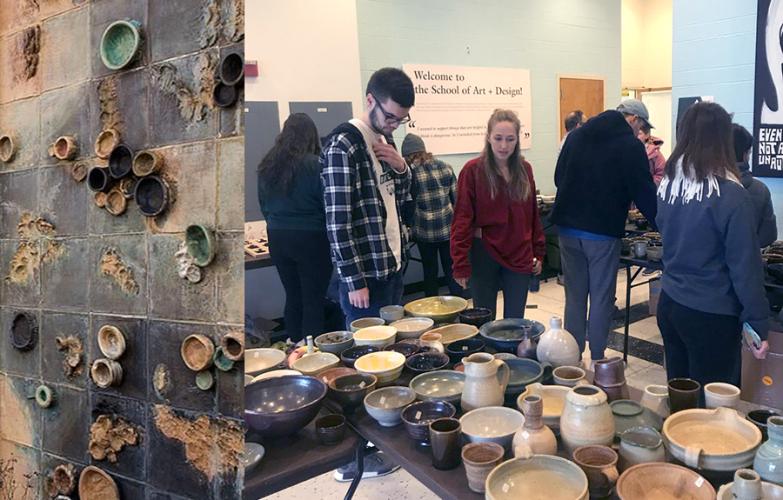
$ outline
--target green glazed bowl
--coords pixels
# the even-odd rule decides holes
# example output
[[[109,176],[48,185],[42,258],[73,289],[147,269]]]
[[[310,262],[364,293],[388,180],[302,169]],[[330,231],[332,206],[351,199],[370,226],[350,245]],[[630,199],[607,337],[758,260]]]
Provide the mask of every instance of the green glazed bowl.
[[[119,20],[112,23],[107,27],[103,33],[100,45],[100,56],[103,63],[106,67],[112,70],[118,70],[123,68],[130,64],[135,58],[139,50],[141,43],[140,23],[136,21]]]
[[[186,243],[188,254],[194,259],[194,263],[200,267],[205,267],[212,261],[215,255],[215,239],[212,231],[202,225],[195,224],[186,227]]]

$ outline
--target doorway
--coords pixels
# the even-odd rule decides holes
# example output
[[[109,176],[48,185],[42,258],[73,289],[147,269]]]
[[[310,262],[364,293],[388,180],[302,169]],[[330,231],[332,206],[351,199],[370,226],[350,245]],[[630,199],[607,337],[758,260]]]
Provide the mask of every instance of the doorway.
[[[572,77],[559,77],[559,128],[560,132],[559,137],[561,141],[565,134],[564,120],[569,113],[575,110],[581,110],[584,114],[586,120],[604,111],[604,79]]]

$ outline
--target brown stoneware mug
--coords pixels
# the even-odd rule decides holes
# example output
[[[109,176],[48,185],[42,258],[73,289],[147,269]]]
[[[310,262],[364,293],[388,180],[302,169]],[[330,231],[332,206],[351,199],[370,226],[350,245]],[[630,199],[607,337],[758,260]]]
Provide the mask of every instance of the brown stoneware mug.
[[[612,449],[606,446],[600,445],[590,445],[577,448],[573,453],[573,460],[585,473],[588,479],[588,484],[590,496],[601,498],[609,496],[612,492],[619,476],[617,468],[618,454]]]
[[[486,479],[491,471],[503,461],[505,451],[504,447],[499,444],[491,442],[475,442],[463,446],[461,454],[467,476],[469,488],[476,493],[484,493]]]
[[[429,426],[430,442],[432,450],[432,463],[435,468],[441,470],[445,470],[452,469],[458,466],[461,460],[461,425],[459,420],[455,418],[440,418],[431,422]]]
[[[685,378],[675,378],[668,381],[669,402],[670,408],[672,414],[685,409],[698,408],[699,404],[699,398],[701,390],[701,384],[693,379]]]

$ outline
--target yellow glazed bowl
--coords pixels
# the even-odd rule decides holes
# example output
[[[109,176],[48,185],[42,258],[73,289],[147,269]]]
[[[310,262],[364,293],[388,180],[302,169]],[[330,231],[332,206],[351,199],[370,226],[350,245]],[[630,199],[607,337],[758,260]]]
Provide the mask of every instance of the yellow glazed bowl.
[[[371,327],[364,328],[357,330],[354,334],[353,338],[355,346],[370,345],[381,349],[395,342],[397,331],[396,327],[388,326],[373,326]]]
[[[405,305],[405,310],[408,315],[419,317],[427,317],[433,319],[436,323],[453,321],[461,311],[467,308],[468,303],[465,299],[455,296],[440,296],[436,297],[429,297],[413,301]]]
[[[357,371],[361,373],[376,375],[378,381],[378,385],[387,385],[391,383],[401,375],[406,359],[403,354],[393,351],[381,351],[367,354],[357,359],[354,366]]]

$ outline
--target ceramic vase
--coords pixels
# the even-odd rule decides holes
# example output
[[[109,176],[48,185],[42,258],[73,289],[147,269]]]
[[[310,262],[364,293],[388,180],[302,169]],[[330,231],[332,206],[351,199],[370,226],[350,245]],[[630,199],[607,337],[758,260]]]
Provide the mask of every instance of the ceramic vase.
[[[530,359],[537,360],[537,344],[535,340],[531,338],[529,329],[523,329],[523,335],[519,345],[517,346],[516,353],[519,358],[525,358]]]
[[[615,436],[615,425],[612,411],[608,403],[606,394],[596,386],[590,385],[582,385],[572,388],[566,395],[566,402],[560,420],[560,431],[561,439],[567,451],[571,453],[578,447],[588,445],[602,445],[611,446]]]
[[[567,331],[562,328],[562,318],[553,316],[550,320],[550,329],[540,336],[536,352],[538,361],[542,363],[549,363],[555,368],[561,366],[574,366],[578,364],[580,359],[580,353],[578,345],[573,336]]]
[[[620,455],[619,468],[621,472],[635,465],[651,462],[665,462],[666,460],[662,437],[658,431],[651,427],[635,427],[623,432],[620,436],[619,457]]]
[[[475,353],[463,359],[465,378],[464,388],[461,398],[461,408],[464,413],[478,408],[490,406],[502,406],[504,402],[504,395],[510,375],[509,367],[502,361],[494,358],[490,353]]]
[[[767,424],[767,431],[769,439],[761,445],[757,451],[754,459],[753,468],[764,480],[778,484],[783,484],[783,417],[777,416],[773,416],[768,419]]]
[[[524,425],[520,430],[515,433],[513,440],[513,449],[515,457],[528,458],[534,454],[556,455],[557,449],[557,442],[554,433],[542,422],[543,402],[540,396],[536,395],[531,395],[524,398],[521,405],[525,420]]]
[[[670,413],[668,403],[668,388],[663,385],[651,384],[646,386],[640,401],[641,405],[649,409],[664,419],[669,416]]]
[[[734,481],[731,487],[731,498],[739,500],[759,500],[763,498],[771,498],[764,495],[761,478],[757,473],[752,470],[746,469],[740,469],[735,472]]]

